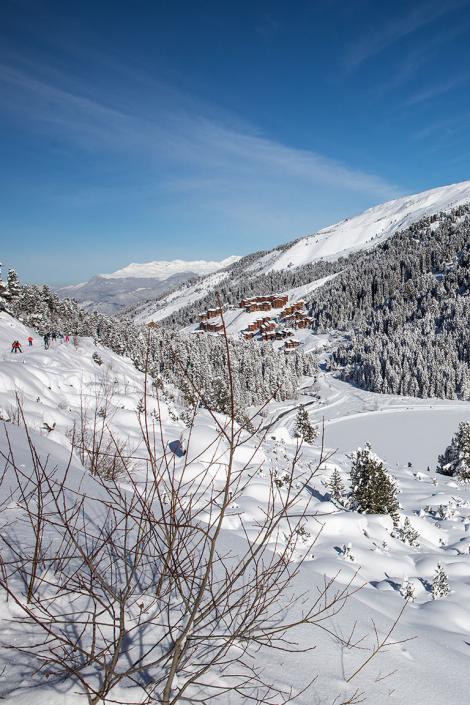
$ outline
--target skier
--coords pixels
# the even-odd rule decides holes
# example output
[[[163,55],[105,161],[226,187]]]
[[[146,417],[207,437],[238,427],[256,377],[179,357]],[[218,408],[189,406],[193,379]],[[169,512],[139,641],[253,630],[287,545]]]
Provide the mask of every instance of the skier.
[[[65,336],[65,342],[68,343],[70,342],[70,336],[71,335],[67,334]]]
[[[16,354],[18,352],[22,353],[21,344],[18,340],[14,340],[12,344],[11,353],[15,352],[14,353]]]
[[[49,349],[49,338],[50,334],[49,333],[45,333],[43,337],[44,339],[44,346],[46,350]]]
[[[32,336],[30,336],[27,338],[28,342],[28,346],[31,347],[33,343],[33,339]]]

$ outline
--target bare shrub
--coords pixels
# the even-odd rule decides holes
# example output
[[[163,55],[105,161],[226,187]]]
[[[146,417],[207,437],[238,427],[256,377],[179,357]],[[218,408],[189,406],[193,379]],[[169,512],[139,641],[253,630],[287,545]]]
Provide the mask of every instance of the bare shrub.
[[[296,629],[307,624],[329,632],[328,620],[339,612],[357,588],[354,576],[343,586],[328,578],[317,592],[308,595],[296,593],[296,578],[315,541],[304,528],[311,514],[307,487],[326,458],[322,450],[317,466],[302,466],[300,442],[291,463],[290,474],[296,480],[279,487],[271,474],[257,523],[248,523],[235,506],[261,469],[256,455],[264,437],[237,424],[229,355],[227,375],[231,391],[229,416],[211,415],[216,430],[201,453],[191,456],[191,438],[196,429],[194,415],[189,427],[189,448],[183,460],[168,451],[160,414],[150,414],[145,393],[139,418],[145,452],[143,464],[137,470],[115,444],[112,452],[104,439],[97,412],[92,417],[92,439],[81,427],[72,440],[94,476],[86,476],[72,464],[73,452],[65,468],[53,467],[41,458],[26,428],[31,463],[27,470],[15,460],[11,443],[7,443],[3,481],[12,486],[8,497],[16,499],[18,520],[2,527],[0,587],[14,607],[13,628],[17,633],[4,644],[31,669],[31,682],[59,683],[67,677],[88,699],[89,705],[131,702],[163,704],[225,702],[229,694],[253,703],[288,703],[299,694],[257,664],[257,652],[271,649],[297,653],[315,649],[315,629],[309,630],[310,642],[296,643]],[[222,530],[226,520],[237,517],[246,541],[232,544]],[[113,453],[120,472],[103,472],[102,445]],[[355,690],[343,704],[361,702]],[[251,455],[242,461],[240,451],[252,447]],[[129,694],[123,701],[122,688]]]

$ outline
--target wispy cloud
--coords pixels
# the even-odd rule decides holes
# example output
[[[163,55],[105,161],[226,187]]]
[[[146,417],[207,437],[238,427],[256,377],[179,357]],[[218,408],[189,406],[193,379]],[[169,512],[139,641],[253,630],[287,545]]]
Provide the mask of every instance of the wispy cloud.
[[[415,106],[417,105],[433,99],[457,88],[468,82],[470,78],[468,74],[465,74],[448,79],[448,80],[436,83],[420,91],[415,93],[405,101],[405,106]]]
[[[168,104],[168,95],[157,89],[145,105],[132,105],[130,100],[91,96],[86,93],[85,87],[56,85],[3,63],[0,67],[0,84],[8,95],[4,108],[17,114],[31,126],[43,130],[52,130],[54,134],[85,148],[99,148],[128,154],[141,161],[147,174],[157,162],[160,171],[164,164],[178,168],[179,178],[169,177],[168,183],[179,184],[180,190],[188,179],[188,188],[194,191],[199,178],[200,189],[208,191],[214,184],[243,193],[257,185],[263,190],[269,183],[284,184],[290,188],[298,182],[305,187],[321,186],[382,199],[396,196],[400,191],[381,177],[346,165],[315,152],[285,145],[257,132],[224,115],[218,119],[202,114],[196,102],[192,110],[187,98]]]
[[[342,58],[342,68],[345,74],[351,73],[360,67],[363,63],[406,37],[411,35],[426,26],[434,22],[444,15],[456,9],[466,2],[466,0],[450,0],[446,3],[436,2],[425,2],[417,5],[410,3],[410,9],[395,16],[377,26],[368,26],[367,31],[347,46]]]

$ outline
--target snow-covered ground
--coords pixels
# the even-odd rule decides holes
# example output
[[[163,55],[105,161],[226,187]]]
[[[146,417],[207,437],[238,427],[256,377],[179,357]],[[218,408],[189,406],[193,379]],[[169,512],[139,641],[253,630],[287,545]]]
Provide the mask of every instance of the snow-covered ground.
[[[367,666],[348,686],[344,681],[364,659],[364,651],[344,648],[330,635],[309,626],[296,635],[302,644],[313,640],[319,645],[315,651],[293,655],[280,651],[256,654],[256,660],[264,664],[270,677],[287,686],[302,687],[316,672],[320,676],[312,689],[295,699],[295,705],[330,705],[338,692],[345,698],[358,688],[366,693],[368,703],[388,702],[392,705],[459,705],[467,702],[470,679],[468,668],[470,633],[470,490],[434,472],[438,453],[443,451],[460,420],[470,420],[470,404],[449,400],[422,400],[364,392],[334,378],[331,374],[321,373],[316,388],[307,382],[301,400],[306,406],[311,420],[319,425],[325,419],[325,445],[339,451],[327,462],[310,487],[311,515],[304,528],[318,540],[300,569],[295,589],[312,597],[325,576],[338,575],[338,584],[345,584],[357,570],[357,582],[365,585],[328,625],[344,637],[356,623],[357,635],[370,634],[361,647],[371,646],[372,619],[382,637],[404,604],[399,588],[406,575],[416,588],[416,600],[408,605],[393,636],[397,640],[412,639],[390,647]],[[7,422],[0,434],[0,450],[6,451],[6,429],[19,462],[28,467],[24,429],[14,424],[17,393],[40,454],[63,467],[70,447],[67,433],[84,404],[92,405],[96,395],[107,390],[112,428],[139,455],[138,405],[144,390],[144,377],[129,361],[83,338],[76,349],[72,343],[57,342],[47,351],[33,332],[5,314],[0,314],[0,410]],[[401,518],[408,516],[420,535],[418,547],[412,547],[391,536],[391,519],[341,510],[330,501],[325,483],[336,466],[348,483],[349,453],[369,440],[400,483]],[[298,401],[273,404],[263,420],[268,432],[254,463],[261,470],[245,491],[223,531],[222,546],[240,546],[245,537],[239,515],[250,531],[268,500],[269,474],[287,469],[297,448],[292,435]],[[0,695],[7,705],[86,705],[86,697],[77,694],[78,686],[66,682],[57,687],[44,682],[33,690],[23,662],[14,659],[14,652],[4,651],[0,656],[6,670],[0,669]],[[186,433],[177,401],[166,400],[160,408],[164,444]],[[214,419],[201,410],[187,456],[197,457],[215,435]],[[439,560],[448,574],[451,594],[440,600],[431,600],[430,583]],[[73,480],[91,494],[99,491],[76,457],[72,464]],[[3,643],[10,637],[12,607],[1,600],[0,617],[4,620]],[[319,460],[319,443],[303,447],[303,465]],[[9,353],[13,339],[23,342],[23,355]],[[10,507],[8,517],[9,531],[15,526],[16,508]],[[350,542],[353,561],[345,559],[340,548]],[[133,702],[124,690],[114,693],[116,701]],[[255,439],[242,452],[240,462],[255,450]],[[447,519],[438,515],[439,505],[447,505]],[[28,350],[26,340],[30,332],[36,340]],[[239,705],[244,701],[234,695],[228,702]],[[94,352],[100,356],[101,366],[93,360]],[[194,462],[209,462],[204,454]],[[10,490],[8,483],[1,488],[3,495]]]
[[[209,292],[217,288],[228,276],[228,272],[224,270],[214,273],[190,286],[184,285],[160,300],[157,303],[149,302],[140,306],[135,316],[136,323],[142,324],[152,321],[156,322],[178,311],[185,306],[196,302],[201,299]]]

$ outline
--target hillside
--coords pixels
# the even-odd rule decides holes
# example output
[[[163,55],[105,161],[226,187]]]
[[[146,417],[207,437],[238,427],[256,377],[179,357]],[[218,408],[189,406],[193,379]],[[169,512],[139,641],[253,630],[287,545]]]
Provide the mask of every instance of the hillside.
[[[224,434],[229,419],[200,407],[191,431],[187,426],[187,407],[172,386],[157,390],[149,384],[146,412],[141,409],[145,378],[129,360],[80,335],[77,346],[59,340],[45,351],[34,331],[5,313],[0,313],[0,405],[5,422],[0,429],[3,468],[0,495],[1,556],[8,567],[8,581],[0,573],[0,586],[10,597],[2,602],[1,696],[6,705],[26,705],[33,698],[42,705],[81,705],[88,702],[89,689],[105,688],[107,672],[114,674],[107,700],[138,702],[166,681],[168,661],[153,658],[156,643],[160,659],[187,622],[180,595],[191,601],[191,577],[200,575],[210,548],[195,538],[211,532],[222,505],[226,514],[217,541],[216,581],[204,591],[203,612],[211,611],[214,598],[248,552],[259,551],[259,531],[267,516],[287,502],[291,492],[300,493],[295,508],[264,547],[261,561],[248,565],[231,596],[214,611],[218,641],[230,638],[234,627],[242,637],[245,611],[250,635],[254,616],[263,615],[266,595],[276,597],[274,617],[266,622],[272,629],[295,620],[300,610],[311,604],[318,616],[294,630],[291,648],[270,649],[268,643],[246,640],[241,661],[238,641],[227,649],[222,663],[216,661],[206,668],[213,632],[197,622],[188,639],[189,660],[179,665],[175,692],[186,684],[188,700],[211,693],[214,703],[226,703],[227,672],[238,678],[247,659],[255,660],[267,682],[300,692],[318,672],[314,687],[295,696],[298,705],[328,704],[338,695],[342,702],[358,702],[354,694],[362,691],[370,704],[391,698],[398,705],[412,703],[418,686],[421,700],[432,705],[463,702],[468,684],[451,669],[441,669],[450,652],[456,669],[466,672],[468,611],[469,486],[433,472],[437,459],[460,420],[470,420],[468,403],[416,400],[359,391],[327,374],[321,374],[315,395],[307,387],[300,396],[314,425],[325,419],[325,446],[339,451],[311,475],[322,454],[319,440],[303,446],[300,459],[295,434],[296,402],[272,402],[260,418],[270,425],[269,435],[243,436],[231,462]],[[395,531],[389,515],[360,513],[348,507],[350,452],[370,439],[400,485],[400,527],[407,518],[418,535],[414,540]],[[94,454],[82,453],[76,437],[72,455],[71,428],[85,418],[87,424],[111,429],[121,459],[132,455],[132,470],[115,478],[91,473],[89,463]],[[197,532],[183,572],[165,571],[169,547],[183,549],[163,531],[173,526],[176,505],[186,512],[179,528],[186,536],[189,512]],[[152,438],[164,492],[157,496],[148,475],[148,448],[142,438],[143,419],[158,426]],[[406,608],[387,648],[351,680],[346,681],[374,651],[374,626],[383,638],[406,603]],[[336,609],[315,603],[327,580],[334,580],[333,590],[355,592]],[[27,586],[35,543],[34,516],[41,516],[41,565],[26,602]],[[445,568],[450,593],[433,600],[432,586],[438,562]],[[254,570],[265,577],[256,602],[242,600]],[[243,676],[241,686],[229,696],[234,705],[241,705],[257,691]],[[344,506],[334,500],[328,485],[335,470],[344,482]],[[9,353],[10,342],[17,338],[25,347],[28,335],[34,336],[33,346],[16,355]],[[220,500],[230,462],[235,473],[227,501]],[[125,610],[124,639],[116,639],[118,607]],[[195,663],[205,665],[199,683],[192,684]],[[36,500],[40,486],[47,511],[40,515]],[[180,438],[187,453],[183,457],[170,450]],[[360,649],[341,640],[354,630]],[[17,413],[18,397],[24,411],[28,435]],[[285,576],[292,575],[288,595],[281,592]],[[158,578],[168,589],[155,594]],[[110,466],[101,462],[93,468],[110,472]],[[101,446],[102,462],[113,451]],[[135,533],[140,532],[139,551],[134,551]],[[158,535],[158,547],[147,538]]]
[[[196,320],[198,307],[203,309],[215,305],[214,291],[220,291],[225,302],[232,303],[242,296],[276,292],[288,292],[292,289],[340,271],[344,259],[352,257],[385,241],[396,233],[423,218],[442,212],[447,212],[459,206],[470,202],[470,180],[460,183],[426,191],[422,193],[394,200],[372,208],[357,216],[344,220],[317,233],[280,246],[268,252],[257,252],[241,259],[223,271],[223,275],[210,275],[194,284],[186,284],[156,301],[149,301],[134,307],[128,312],[137,322],[159,321],[169,318],[169,322],[179,326],[190,324]]]

